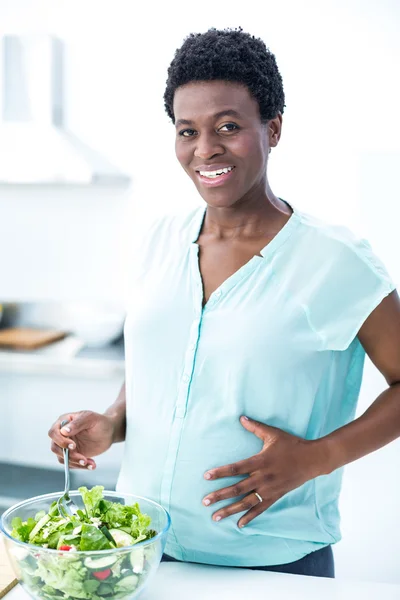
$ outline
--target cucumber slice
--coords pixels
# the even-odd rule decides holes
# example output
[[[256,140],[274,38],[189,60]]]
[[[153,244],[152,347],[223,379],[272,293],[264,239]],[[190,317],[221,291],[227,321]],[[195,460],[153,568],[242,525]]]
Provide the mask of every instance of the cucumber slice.
[[[50,519],[50,515],[45,515],[40,519],[32,530],[29,535],[29,541],[31,542],[33,539],[37,534],[47,523]]]
[[[110,533],[110,532],[106,526],[104,526],[100,528],[100,530],[111,543],[115,546],[117,545],[114,539]]]
[[[107,557],[97,558],[88,557],[84,560],[84,564],[88,569],[95,570],[102,570],[110,568],[114,565],[118,558],[114,556],[105,556]]]
[[[126,576],[122,579],[115,585],[114,590],[114,597],[118,597],[118,593],[123,593],[128,597],[137,587],[139,583],[139,577],[134,574]]]
[[[129,546],[133,545],[135,541],[133,537],[128,533],[124,531],[122,531],[118,529],[110,529],[109,532],[110,534],[113,538],[118,548],[126,547]]]
[[[128,527],[120,527],[117,529],[124,531],[128,533],[130,533],[130,528]]]
[[[144,568],[145,557],[143,548],[138,548],[133,550],[132,550],[130,554],[130,560],[133,572],[136,574],[140,574],[143,572]]]

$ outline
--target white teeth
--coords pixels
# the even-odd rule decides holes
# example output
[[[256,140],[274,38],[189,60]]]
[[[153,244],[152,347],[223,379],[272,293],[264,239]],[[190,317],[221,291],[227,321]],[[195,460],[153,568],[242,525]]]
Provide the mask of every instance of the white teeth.
[[[217,171],[199,171],[201,176],[209,178],[214,178],[219,176],[223,174],[227,174],[228,172],[232,171],[234,167],[230,166],[231,167],[226,167]]]

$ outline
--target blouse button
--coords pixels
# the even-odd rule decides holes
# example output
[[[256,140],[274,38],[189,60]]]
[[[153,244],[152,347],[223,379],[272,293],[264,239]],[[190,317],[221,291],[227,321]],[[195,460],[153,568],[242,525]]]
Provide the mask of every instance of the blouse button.
[[[190,379],[190,377],[189,376],[185,374],[182,379],[183,383],[188,383]]]

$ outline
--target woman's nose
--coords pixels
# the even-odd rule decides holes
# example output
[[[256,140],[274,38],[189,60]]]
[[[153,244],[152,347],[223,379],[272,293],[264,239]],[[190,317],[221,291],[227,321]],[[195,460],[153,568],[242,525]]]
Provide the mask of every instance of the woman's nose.
[[[220,139],[215,135],[202,134],[197,137],[196,144],[195,152],[194,153],[197,158],[205,159],[209,159],[216,155],[222,155],[225,151]]]

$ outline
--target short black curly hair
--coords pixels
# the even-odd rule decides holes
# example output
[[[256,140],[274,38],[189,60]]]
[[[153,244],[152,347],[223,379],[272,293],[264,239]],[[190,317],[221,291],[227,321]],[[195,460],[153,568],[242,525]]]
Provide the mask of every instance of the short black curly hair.
[[[244,84],[259,104],[261,121],[265,123],[284,111],[285,101],[282,78],[279,72],[274,56],[262,40],[245,32],[240,28],[219,30],[212,28],[204,33],[193,33],[186,37],[181,47],[176,50],[174,57],[168,69],[168,75],[164,97],[165,110],[170,118],[175,123],[173,108],[174,95],[177,88],[193,81],[204,81],[219,80],[228,81]]]

